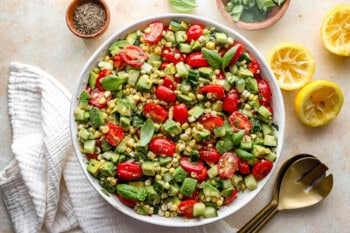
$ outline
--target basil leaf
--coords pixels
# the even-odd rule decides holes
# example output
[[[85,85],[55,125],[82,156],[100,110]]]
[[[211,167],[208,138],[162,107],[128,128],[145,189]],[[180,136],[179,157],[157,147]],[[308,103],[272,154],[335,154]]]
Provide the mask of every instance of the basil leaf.
[[[102,87],[106,90],[117,90],[122,84],[126,82],[126,79],[124,79],[114,75],[110,75],[105,77],[101,80],[101,83]]]
[[[142,188],[138,191],[137,196],[137,200],[141,201],[145,201],[145,200],[147,197],[147,190],[144,188]]]
[[[225,69],[228,64],[229,66],[229,64],[236,53],[238,48],[238,46],[237,45],[232,47],[224,54],[222,62],[222,69]]]
[[[138,200],[138,189],[133,186],[126,184],[119,184],[116,186],[116,190],[118,194],[125,198],[133,199],[134,200]]]
[[[197,7],[196,0],[168,0],[169,3],[172,8],[178,11],[189,11],[195,9]]]
[[[221,68],[222,62],[222,58],[218,53],[216,50],[211,50],[204,48],[203,47],[202,52],[205,58],[208,62],[213,68]]]
[[[140,142],[139,140],[140,146],[145,146],[149,143],[152,138],[154,131],[154,125],[153,121],[149,118],[150,119],[147,119],[143,125],[142,125],[140,133]]]

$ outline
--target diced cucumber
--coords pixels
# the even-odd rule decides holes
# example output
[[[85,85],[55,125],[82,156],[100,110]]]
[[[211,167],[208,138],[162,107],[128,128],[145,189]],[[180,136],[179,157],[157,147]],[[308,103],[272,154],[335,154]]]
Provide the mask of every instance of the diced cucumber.
[[[132,86],[136,86],[136,84],[138,80],[140,73],[140,71],[135,69],[132,69],[128,70],[128,84]]]
[[[265,135],[264,138],[264,145],[267,146],[276,147],[278,143],[278,138],[276,136],[270,135]]]
[[[192,48],[190,44],[184,43],[180,43],[179,46],[179,50],[182,54],[183,53],[187,54],[192,52]]]
[[[197,180],[192,178],[186,177],[188,178],[185,178],[180,189],[180,191],[184,196],[191,197],[193,193],[196,188],[197,182]]]
[[[199,74],[200,76],[206,78],[210,78],[213,72],[213,69],[210,67],[200,67],[199,69],[198,67]]]
[[[215,37],[217,42],[222,44],[226,44],[228,40],[228,38],[226,34],[224,33],[217,33],[219,32],[215,33]]]
[[[270,125],[266,124],[262,124],[261,127],[264,134],[265,135],[272,135],[274,131],[273,130],[273,129]]]
[[[207,174],[209,178],[213,178],[218,175],[218,169],[217,165],[212,166],[210,169],[207,170]]]
[[[240,93],[242,93],[245,89],[245,80],[243,79],[239,79],[235,81],[236,90]]]
[[[170,20],[169,26],[169,30],[174,31],[175,31],[179,30],[180,26],[181,25],[177,22],[173,20],[171,22]]]
[[[187,78],[188,74],[188,68],[187,68],[185,63],[184,62],[180,62],[175,65],[176,71],[179,77],[183,78]]]
[[[203,215],[204,218],[210,218],[217,217],[218,215],[215,207],[209,206],[205,208]]]
[[[175,38],[177,42],[177,43],[181,43],[186,42],[187,38],[186,31],[176,31],[175,34]]]
[[[258,187],[258,183],[252,174],[250,174],[246,176],[245,175],[244,180],[246,185],[249,190],[253,190],[257,188]]]
[[[77,107],[74,112],[74,117],[76,121],[84,121],[85,119],[85,110],[81,109],[82,108]]]
[[[201,202],[197,203],[196,202],[193,206],[193,215],[194,217],[203,216],[206,208],[205,204]]]
[[[214,133],[215,137],[224,137],[226,134],[226,128],[225,126],[221,126],[219,127],[215,127],[214,129]]]
[[[277,157],[276,153],[272,152],[268,154],[265,156],[266,159],[272,162],[274,162],[275,161]]]
[[[78,133],[78,137],[84,140],[88,140],[90,135],[89,131],[87,129],[83,128],[81,128]]]
[[[96,145],[96,140],[88,140],[84,142],[83,149],[84,153],[89,154],[93,154],[95,153]]]
[[[265,106],[261,105],[258,109],[257,112],[265,119],[269,119],[272,115],[272,114]]]

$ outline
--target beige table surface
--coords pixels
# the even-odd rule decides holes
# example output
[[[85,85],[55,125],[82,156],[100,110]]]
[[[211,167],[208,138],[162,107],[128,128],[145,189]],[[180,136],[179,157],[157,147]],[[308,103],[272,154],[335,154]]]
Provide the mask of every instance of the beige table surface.
[[[293,105],[296,92],[283,92],[286,109],[286,130],[283,153],[279,165],[290,156],[300,153],[310,153],[315,155],[327,164],[334,175],[334,188],[329,197],[319,205],[303,210],[283,212],[278,215],[264,228],[263,232],[349,232],[350,226],[350,122],[350,112],[348,108],[350,99],[350,58],[339,57],[331,54],[325,50],[320,39],[320,27],[322,19],[331,8],[340,4],[350,4],[350,0],[306,0],[293,0],[285,16],[276,24],[268,29],[252,32],[237,30],[253,42],[263,55],[275,44],[286,40],[298,42],[309,48],[315,56],[316,62],[316,71],[313,79],[324,79],[333,81],[341,86],[345,97],[344,106],[339,116],[330,124],[324,127],[315,129],[304,126],[299,122],[294,112]],[[12,60],[38,66],[50,73],[66,86],[68,90],[72,91],[81,68],[96,48],[116,31],[127,25],[145,17],[174,12],[168,5],[167,0],[140,0],[136,1],[118,0],[107,0],[112,14],[111,23],[107,31],[101,37],[91,40],[86,40],[76,37],[66,28],[64,15],[66,7],[71,0],[2,0],[0,6],[0,125],[2,137],[0,137],[0,171],[13,159],[10,147],[11,143],[11,127],[9,121],[7,107],[7,85],[9,65]],[[273,177],[263,191],[247,206],[238,213],[225,219],[232,226],[240,227],[270,200],[274,178]],[[215,0],[197,0],[198,6],[191,14],[203,16],[232,27],[217,11]],[[12,232],[11,224],[2,201],[0,201],[0,232]]]

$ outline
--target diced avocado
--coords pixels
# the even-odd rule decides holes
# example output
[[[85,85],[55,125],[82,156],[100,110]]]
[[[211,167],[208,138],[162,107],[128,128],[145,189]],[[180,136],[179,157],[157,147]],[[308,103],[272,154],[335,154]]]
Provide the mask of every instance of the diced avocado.
[[[108,162],[104,162],[100,165],[99,170],[100,173],[105,176],[114,176],[115,174],[115,170],[113,162],[106,161]]]
[[[212,166],[210,169],[207,170],[207,174],[209,178],[213,178],[218,175],[218,169],[217,165]]]
[[[226,91],[230,91],[231,89],[231,85],[227,80],[223,79],[220,79],[216,80],[216,83],[222,86],[223,86],[224,90]]]
[[[247,78],[246,79],[245,86],[247,90],[251,93],[255,94],[258,93],[259,90],[258,89],[257,80],[255,78],[249,77]]]
[[[216,146],[216,150],[221,154],[222,154],[232,149],[233,147],[233,143],[231,139],[226,137],[227,138],[220,139],[222,140],[217,141]]]
[[[137,33],[135,32],[131,32],[133,33],[128,34],[126,38],[127,42],[130,44],[134,44],[136,42],[137,38]]]
[[[215,37],[217,42],[222,44],[226,44],[228,39],[227,35],[224,33],[217,33],[219,32],[215,33]]]
[[[167,120],[166,120],[162,126],[164,131],[171,135],[177,135],[181,133],[182,131],[182,129],[180,123],[174,121],[174,120],[169,119]]]
[[[136,88],[139,90],[145,91],[149,91],[151,88],[153,83],[152,82],[148,75],[142,75],[139,79],[136,85]]]
[[[233,187],[231,179],[222,179],[221,181],[220,179],[220,184],[222,188],[222,189],[226,189],[230,187]]]
[[[84,140],[88,140],[90,135],[89,131],[87,129],[83,128],[81,128],[78,133],[78,137]]]
[[[90,154],[94,154],[95,153],[96,145],[96,140],[88,140],[84,142],[83,149],[84,153]]]
[[[244,66],[240,66],[238,70],[238,71],[237,75],[242,78],[253,77],[254,77],[253,73],[248,69],[243,67]]]
[[[179,30],[187,31],[186,30],[188,29],[188,24],[183,20],[182,20],[179,26]]]
[[[170,185],[170,187],[168,191],[168,195],[170,196],[174,196],[178,195],[180,191],[179,188],[173,185]]]
[[[229,72],[225,72],[225,78],[231,85],[231,86],[235,85],[235,83],[238,79],[238,77],[237,76],[232,74]]]
[[[117,163],[119,158],[119,154],[113,153],[115,152],[108,151],[106,153],[105,151],[102,155],[103,158],[107,160],[114,162],[112,163]]]
[[[154,162],[150,161],[144,161],[141,166],[143,175],[148,176],[155,176],[155,166]]]
[[[195,121],[204,113],[204,109],[202,107],[198,106],[195,106],[191,108],[188,112],[191,119],[191,121]]]
[[[89,163],[87,167],[88,172],[92,174],[93,176],[97,176],[99,171],[99,167],[100,167],[102,163],[100,161],[93,159],[92,158],[89,162]]]
[[[169,24],[169,30],[174,31],[175,31],[179,30],[180,26],[181,25],[177,22],[173,20],[171,20]]]
[[[192,52],[192,48],[190,44],[184,43],[180,43],[179,46],[179,50],[182,54],[183,53],[187,54]]]
[[[79,105],[78,106],[80,109],[87,110],[89,105],[89,101],[85,99],[81,99],[79,102]]]
[[[97,78],[99,74],[93,71],[91,72],[90,73],[88,82],[90,87],[92,88],[90,89],[94,89],[95,87]]]
[[[115,110],[122,116],[126,116],[130,117],[132,111],[135,107],[136,106],[134,101],[131,98],[127,97],[128,98],[120,99],[116,99],[116,103]]]
[[[184,94],[187,94],[191,92],[192,90],[192,89],[191,85],[186,82],[182,82],[179,86],[180,91]]]
[[[144,62],[141,67],[141,71],[142,69],[145,73],[150,74],[153,68],[153,66],[151,64]]]
[[[170,63],[168,64],[167,64],[164,70],[164,72],[168,75],[175,75],[177,71],[176,72],[176,68],[174,64],[175,63]]]
[[[138,205],[140,206],[136,206],[136,208],[135,212],[140,215],[148,215],[148,209],[144,208],[146,207],[144,206]]]
[[[272,115],[272,114],[265,106],[261,105],[258,109],[257,112],[265,119],[269,119]]]
[[[212,109],[213,110],[217,112],[222,112],[223,108],[223,102],[224,101],[218,100],[214,102],[211,107]]]
[[[122,141],[121,144],[120,142],[116,148],[116,152],[119,153],[124,153],[125,152],[127,147],[125,142]]]
[[[216,208],[212,206],[207,206],[204,211],[203,216],[205,218],[211,218],[216,217],[218,216]]]
[[[84,121],[85,119],[85,110],[81,109],[82,108],[77,107],[74,112],[74,117],[76,121]]]
[[[169,183],[170,182],[173,180],[173,176],[168,172],[167,172],[163,175],[163,179],[164,181]]]
[[[210,131],[206,129],[201,129],[203,130],[194,130],[193,132],[193,136],[196,141],[203,141],[207,140],[210,136],[211,135]]]
[[[102,116],[102,113],[100,109],[96,107],[92,107],[89,111],[89,121],[92,127],[96,129],[100,127],[100,126],[104,124],[104,120]]]
[[[172,161],[172,157],[167,156],[165,157],[159,157],[159,164],[160,166],[164,166],[171,162]]]
[[[130,127],[131,123],[131,121],[129,117],[122,116],[121,118],[120,116],[120,124],[123,129],[128,129]]]
[[[102,139],[101,144],[102,151],[111,151],[113,149],[112,145],[107,142],[106,139]]]
[[[260,145],[255,145],[254,143],[252,150],[252,154],[256,157],[261,158],[266,157],[264,156],[268,154],[272,151],[270,149]]]
[[[220,197],[221,195],[219,190],[209,182],[205,182],[203,190],[205,196],[208,197]]]
[[[180,189],[180,191],[184,196],[191,197],[193,193],[196,188],[197,182],[197,180],[192,178],[186,177],[188,178],[185,178]]]
[[[271,135],[265,135],[264,138],[264,145],[267,146],[276,147],[278,143],[278,139],[277,136]]]
[[[108,48],[109,53],[113,55],[115,55],[123,48],[128,44],[130,43],[126,40],[120,40],[115,42]]]
[[[183,62],[179,62],[175,65],[176,71],[179,77],[183,78],[187,78],[188,74],[188,69],[185,63]]]
[[[136,84],[138,80],[140,73],[140,71],[135,69],[129,69],[128,72],[128,84],[132,86],[136,86]]]
[[[256,180],[252,174],[250,174],[246,176],[245,175],[244,179],[246,186],[249,190],[253,190],[257,188],[258,186],[258,184]]]
[[[200,76],[205,78],[209,78],[211,77],[213,73],[213,69],[210,67],[200,67],[199,69],[198,67],[199,74]]]
[[[192,98],[189,97],[189,96],[181,94],[178,94],[177,96],[178,100],[185,103],[189,103],[193,102]]]
[[[242,93],[245,89],[245,80],[243,79],[239,79],[235,81],[236,90],[240,93]]]
[[[238,187],[240,184],[241,186],[241,184],[243,180],[242,176],[235,174],[234,175],[231,179],[232,183],[234,187]]]
[[[228,187],[222,190],[224,191],[221,192],[224,197],[229,198],[233,192],[234,191],[234,187],[233,186],[229,186],[231,187]]]
[[[194,217],[203,216],[206,208],[205,204],[201,202],[197,202],[199,203],[195,203],[193,206],[193,215]]]
[[[191,43],[192,50],[200,50],[202,47],[202,43],[198,40],[193,41],[193,39]]]
[[[138,189],[138,190],[144,187],[144,182],[142,181],[131,181],[133,182],[129,182],[128,184]]]
[[[161,56],[157,54],[153,53],[150,53],[148,57],[147,63],[151,64],[155,61],[161,61]]]
[[[174,32],[169,30],[169,31],[166,32],[164,37],[167,42],[176,43],[175,35]]]
[[[89,93],[85,90],[83,90],[80,95],[79,98],[81,100],[89,100],[91,97]]]
[[[275,161],[277,157],[276,153],[272,152],[265,156],[266,159],[272,162],[274,162]]]
[[[270,125],[266,124],[262,124],[261,127],[264,134],[265,135],[270,135],[274,133],[272,132],[274,132],[272,127]]]
[[[175,181],[180,183],[181,182],[188,176],[188,172],[186,172],[183,168],[179,166],[179,167],[176,168],[173,174],[174,179]]]
[[[153,204],[156,199],[160,197],[159,196],[156,192],[153,186],[145,186],[144,188],[146,189],[147,193],[147,202],[151,204]]]

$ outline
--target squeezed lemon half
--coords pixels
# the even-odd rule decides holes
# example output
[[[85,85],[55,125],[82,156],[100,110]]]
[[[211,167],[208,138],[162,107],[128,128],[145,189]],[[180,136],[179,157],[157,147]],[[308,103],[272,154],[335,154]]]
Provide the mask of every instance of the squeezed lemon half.
[[[314,74],[315,70],[315,61],[313,56],[310,50],[303,46],[297,43],[293,42],[281,42],[268,51],[266,55],[266,59],[276,78],[278,82],[281,89],[288,90],[292,90],[299,89],[311,80]]]
[[[332,82],[324,80],[316,80],[311,82],[306,85],[300,90],[296,96],[295,101],[295,110],[298,117],[303,124],[313,127],[317,127],[322,126],[327,124],[335,118],[340,113],[343,103],[344,99],[343,94],[339,86]]]
[[[341,5],[336,7],[326,15],[322,22],[321,29],[321,35],[322,41],[326,49],[333,53],[337,55],[344,56],[350,56],[350,5]]]

